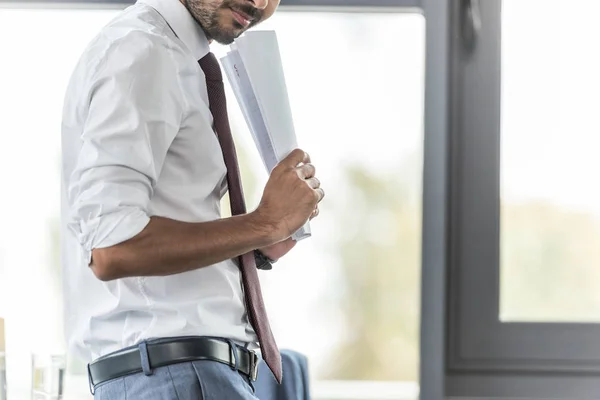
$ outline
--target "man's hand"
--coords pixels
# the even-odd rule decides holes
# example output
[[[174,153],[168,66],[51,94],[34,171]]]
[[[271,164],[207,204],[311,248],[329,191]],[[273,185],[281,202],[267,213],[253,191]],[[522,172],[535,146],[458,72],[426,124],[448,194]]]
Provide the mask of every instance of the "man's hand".
[[[324,196],[324,192],[319,181],[315,176],[315,167],[311,163],[310,157],[304,151],[296,149],[274,168],[267,183],[260,203],[256,211],[264,221],[273,227],[275,239],[280,238],[277,242],[281,242],[288,238],[309,220],[317,216],[319,212],[318,207]]]
[[[296,246],[297,242],[291,237],[283,241],[270,246],[259,249],[263,254],[271,260],[276,261],[287,254]],[[310,218],[311,220],[317,216],[318,216],[318,209],[317,207]]]

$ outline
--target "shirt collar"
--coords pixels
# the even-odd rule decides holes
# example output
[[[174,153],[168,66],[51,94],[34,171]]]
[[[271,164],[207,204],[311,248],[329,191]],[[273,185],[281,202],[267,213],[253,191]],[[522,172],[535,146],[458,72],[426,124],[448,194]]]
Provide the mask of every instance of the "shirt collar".
[[[183,4],[178,0],[138,0],[138,2],[146,4],[152,7],[161,14],[179,38],[188,48],[198,61],[210,52],[209,43],[205,33]]]

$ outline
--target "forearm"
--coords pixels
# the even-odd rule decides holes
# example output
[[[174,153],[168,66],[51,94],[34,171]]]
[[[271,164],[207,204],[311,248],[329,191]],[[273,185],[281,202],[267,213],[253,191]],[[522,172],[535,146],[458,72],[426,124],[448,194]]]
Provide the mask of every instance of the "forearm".
[[[279,241],[275,227],[266,224],[257,212],[204,223],[188,223],[160,217],[152,217],[150,222],[141,233],[129,240],[108,248],[93,250],[91,267],[98,278],[105,281],[134,276],[165,276],[184,272],[212,265],[225,260],[234,258],[258,248],[268,246]]]

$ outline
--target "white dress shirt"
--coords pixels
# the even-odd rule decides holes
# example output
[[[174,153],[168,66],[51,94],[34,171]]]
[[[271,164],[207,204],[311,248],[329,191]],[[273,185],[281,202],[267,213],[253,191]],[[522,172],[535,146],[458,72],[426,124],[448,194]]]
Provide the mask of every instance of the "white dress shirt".
[[[226,191],[226,169],[218,140],[212,128],[205,77],[197,61],[209,52],[209,44],[202,30],[179,0],[143,0],[128,8],[108,24],[87,47],[73,73],[66,93],[62,129],[62,257],[64,282],[66,334],[70,348],[88,361],[148,338],[199,335],[224,337],[256,347],[257,338],[247,319],[239,269],[236,262],[230,260],[208,267],[168,277],[129,278],[104,283],[96,278],[89,267],[92,249],[109,247],[132,238],[143,230],[153,215],[189,222],[203,222],[221,218],[220,201]]]

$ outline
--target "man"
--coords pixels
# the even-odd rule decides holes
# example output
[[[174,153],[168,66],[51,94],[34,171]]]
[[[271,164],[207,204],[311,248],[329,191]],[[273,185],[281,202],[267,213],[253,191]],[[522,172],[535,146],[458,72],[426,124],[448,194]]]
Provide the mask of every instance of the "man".
[[[273,15],[280,0],[140,0],[111,21],[89,45],[76,67],[67,90],[63,119],[63,201],[63,256],[67,335],[70,346],[89,361],[90,384],[96,399],[254,399],[252,383],[256,376],[258,350],[277,380],[281,382],[281,361],[265,312],[256,270],[283,256],[295,246],[291,235],[318,212],[318,205],[324,195],[308,155],[297,148],[273,170],[256,211],[246,212],[234,147],[227,117],[221,71],[208,45],[213,40],[227,45],[243,32]],[[219,202],[229,188],[233,218],[221,218]]]

